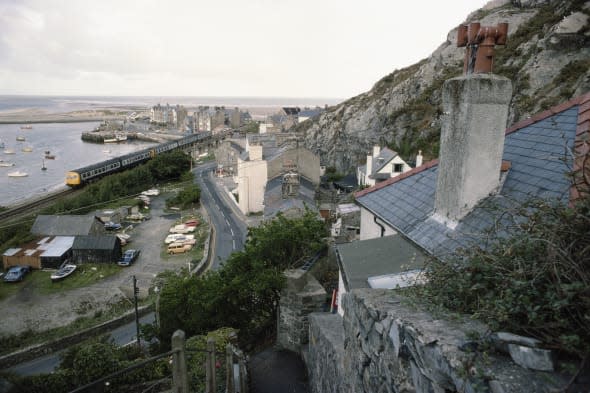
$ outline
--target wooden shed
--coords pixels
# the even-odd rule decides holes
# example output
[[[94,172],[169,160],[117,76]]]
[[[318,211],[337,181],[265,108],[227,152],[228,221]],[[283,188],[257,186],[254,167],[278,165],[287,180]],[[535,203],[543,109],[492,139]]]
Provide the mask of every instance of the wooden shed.
[[[67,259],[71,256],[74,240],[74,236],[48,236],[36,241],[29,243],[18,248],[11,248],[5,251],[2,257],[4,270],[12,266],[21,265],[26,265],[36,269],[56,269]]]
[[[120,258],[122,253],[120,240],[117,236],[111,235],[104,235],[102,236],[76,236],[72,249],[72,258],[74,262],[78,264],[85,263],[116,263]]]

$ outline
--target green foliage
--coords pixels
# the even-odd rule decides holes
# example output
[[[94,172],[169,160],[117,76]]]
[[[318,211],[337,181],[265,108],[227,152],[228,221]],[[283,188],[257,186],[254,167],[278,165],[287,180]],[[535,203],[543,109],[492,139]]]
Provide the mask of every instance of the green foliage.
[[[13,375],[6,376],[8,380],[15,384],[18,392],[27,393],[33,393],[42,392],[46,393],[71,391],[76,388],[92,382],[130,366],[135,362],[141,359],[143,355],[134,347],[119,347],[103,337],[68,348],[62,355],[60,364],[57,370],[51,374],[44,374],[26,377],[20,377]],[[161,359],[138,369],[124,374],[109,381],[109,387],[101,387],[102,391],[126,391],[129,385],[163,378],[171,374],[169,366],[165,360]]]
[[[181,207],[179,208],[184,209],[194,204],[199,203],[200,199],[200,188],[195,184],[189,184],[191,185],[185,186],[183,190],[179,191],[177,195],[166,200],[166,207]]]
[[[181,151],[175,151],[164,154],[158,155],[153,159],[147,163],[147,165],[155,181],[162,181],[175,180],[180,178],[182,174],[190,169],[190,157],[185,154]]]
[[[582,357],[590,353],[590,291],[590,198],[586,198],[573,208],[541,201],[533,201],[513,213],[515,219],[511,226],[501,229],[509,232],[512,236],[498,238],[485,250],[474,248],[466,250],[458,257],[445,261],[431,260],[425,273],[429,283],[412,291],[421,299],[435,305],[441,305],[451,310],[469,314],[486,322],[494,330],[500,329],[535,337],[543,341],[547,347],[562,350]]]
[[[216,368],[216,377],[218,389],[223,392],[225,391],[225,383],[226,369],[225,360],[222,356],[228,343],[230,343],[230,338],[238,332],[231,328],[221,328],[203,335],[200,335],[189,338],[186,342],[186,349],[188,354],[187,367],[189,375],[189,382],[191,391],[196,392],[205,392],[205,375],[206,358],[207,340],[211,338],[215,341],[216,362],[219,367]]]
[[[328,182],[332,182],[340,180],[344,177],[344,175],[340,173],[338,173],[336,168],[332,166],[326,168],[325,173],[326,179]]]
[[[280,291],[286,282],[282,270],[295,266],[323,246],[323,238],[327,235],[323,225],[310,210],[300,218],[288,219],[280,215],[276,219],[257,228],[251,228],[244,251],[233,253],[227,261],[216,271],[211,271],[200,277],[188,277],[184,275],[170,275],[164,278],[165,282],[160,293],[160,337],[162,341],[171,336],[176,329],[182,329],[189,335],[201,334],[226,326],[240,330],[241,347],[250,344],[262,335],[272,333],[276,319],[276,308]]]
[[[256,121],[252,121],[244,125],[240,128],[241,130],[242,131],[248,133],[259,133],[260,123]]]

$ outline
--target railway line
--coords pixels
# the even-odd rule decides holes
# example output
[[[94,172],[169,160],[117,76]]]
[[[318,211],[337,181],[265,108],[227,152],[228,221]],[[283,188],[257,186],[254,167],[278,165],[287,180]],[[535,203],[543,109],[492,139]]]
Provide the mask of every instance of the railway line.
[[[14,221],[23,216],[33,214],[38,211],[49,206],[57,200],[61,198],[70,197],[82,191],[77,189],[64,189],[32,200],[26,201],[21,204],[11,207],[4,211],[0,212],[0,224]]]

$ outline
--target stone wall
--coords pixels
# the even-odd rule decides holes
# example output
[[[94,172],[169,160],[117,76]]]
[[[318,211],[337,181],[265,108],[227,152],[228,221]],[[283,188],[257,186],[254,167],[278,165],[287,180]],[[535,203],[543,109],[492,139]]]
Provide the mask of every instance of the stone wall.
[[[309,345],[307,357],[311,391],[315,393],[326,392],[351,393],[394,392],[442,393],[465,392],[518,393],[545,392],[566,384],[565,377],[552,373],[531,371],[517,365],[507,356],[492,351],[482,352],[470,350],[472,342],[467,337],[485,334],[488,329],[485,325],[471,320],[466,321],[437,319],[428,313],[407,305],[390,290],[359,289],[343,296],[343,306],[346,310],[344,320],[338,315],[316,313],[309,316]]]
[[[287,278],[287,287],[281,292],[277,334],[277,344],[279,346],[299,353],[303,345],[307,344],[309,327],[308,317],[310,313],[314,312],[321,311],[326,301],[326,292],[316,279],[310,274],[300,269],[286,271],[285,274]]]
[[[269,161],[268,162],[268,179],[272,179],[284,173],[285,166],[296,166],[298,172],[309,180],[314,184],[319,184],[320,178],[320,161],[318,156],[304,148],[300,147],[287,150],[278,156]]]

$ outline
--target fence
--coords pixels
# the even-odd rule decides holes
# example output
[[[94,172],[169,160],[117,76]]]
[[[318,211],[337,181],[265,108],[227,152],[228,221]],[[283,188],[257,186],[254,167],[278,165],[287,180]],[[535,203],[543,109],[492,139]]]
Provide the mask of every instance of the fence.
[[[78,393],[94,391],[106,385],[117,377],[146,366],[151,363],[163,358],[172,356],[172,393],[190,393],[187,365],[187,355],[185,333],[178,329],[172,336],[172,349],[167,352],[160,354],[108,375],[76,389],[69,393]],[[246,366],[247,357],[238,349],[231,344],[226,345],[226,352],[216,352],[214,339],[208,339],[206,351],[193,350],[189,352],[204,352],[206,356],[205,369],[205,379],[206,393],[216,393],[218,388],[216,374],[217,363],[216,355],[225,355],[226,371],[226,393],[248,393],[247,373]]]

